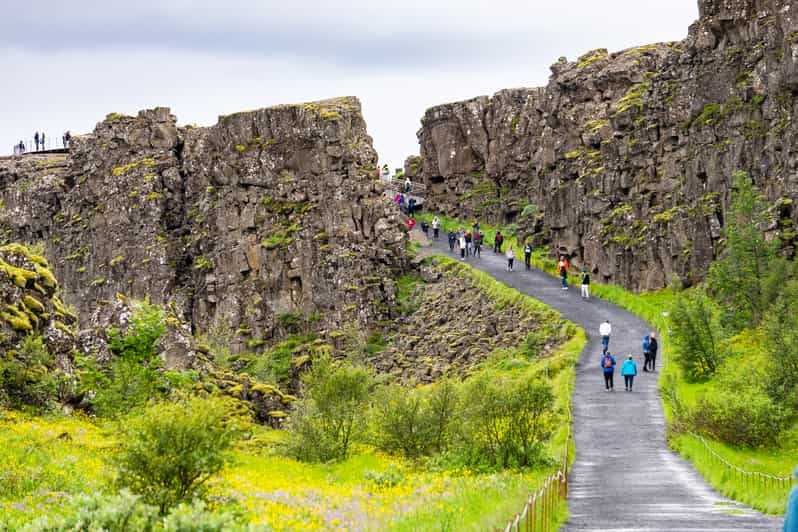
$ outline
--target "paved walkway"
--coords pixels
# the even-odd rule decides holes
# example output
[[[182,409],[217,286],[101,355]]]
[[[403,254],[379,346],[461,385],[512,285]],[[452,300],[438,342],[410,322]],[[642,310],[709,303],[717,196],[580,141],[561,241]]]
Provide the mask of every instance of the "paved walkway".
[[[502,282],[549,305],[586,330],[588,343],[577,364],[573,406],[576,455],[570,475],[569,509],[571,516],[563,530],[642,531],[672,531],[782,530],[783,519],[763,515],[718,494],[687,462],[669,448],[665,439],[665,423],[657,382],[658,373],[642,373],[641,349],[642,337],[651,330],[649,325],[622,309],[597,298],[583,302],[577,289],[562,290],[558,280],[539,270],[524,271],[523,261],[516,260],[515,272],[507,272],[505,257],[486,250],[481,258],[472,258],[467,262]],[[616,370],[614,392],[605,392],[599,362],[601,350],[598,326],[606,319],[610,320],[613,332],[609,348],[620,364],[623,355],[634,354],[640,371],[631,393],[625,392],[622,378]],[[449,255],[448,245],[442,237],[434,246]]]

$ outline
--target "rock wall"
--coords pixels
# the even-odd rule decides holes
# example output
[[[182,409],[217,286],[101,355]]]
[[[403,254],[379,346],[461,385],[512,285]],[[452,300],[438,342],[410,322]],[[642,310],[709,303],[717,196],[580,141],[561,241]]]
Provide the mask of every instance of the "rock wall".
[[[504,90],[494,95],[431,108],[425,114],[420,132],[421,178],[429,188],[428,208],[453,216],[518,224],[524,238],[536,233],[556,250],[573,255],[575,266],[590,268],[599,281],[619,283],[634,289],[654,289],[666,285],[676,274],[686,283],[700,279],[717,252],[734,173],[745,170],[774,205],[771,234],[782,238],[788,253],[792,253],[797,213],[791,206],[798,195],[796,171],[796,92],[798,88],[798,5],[778,0],[700,0],[700,16],[684,41],[649,45],[613,53],[598,48],[571,62],[563,58],[551,67],[552,75],[547,87]]]
[[[238,346],[283,335],[286,323],[305,319],[319,329],[350,323],[365,324],[388,319],[395,313],[395,278],[408,268],[405,229],[371,172],[378,161],[356,98],[341,98],[327,101],[277,107],[221,117],[215,127],[179,127],[167,108],[142,111],[135,117],[110,114],[91,134],[75,138],[70,154],[0,159],[0,219],[7,239],[45,243],[46,253],[63,285],[65,301],[75,306],[86,324],[103,322],[103,309],[112,309],[117,293],[168,305],[179,319],[188,321],[196,333],[219,327],[236,329]]]

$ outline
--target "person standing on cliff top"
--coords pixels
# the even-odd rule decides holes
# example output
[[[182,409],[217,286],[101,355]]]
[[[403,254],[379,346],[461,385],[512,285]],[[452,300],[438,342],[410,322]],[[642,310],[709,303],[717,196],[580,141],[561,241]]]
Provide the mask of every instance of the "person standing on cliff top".
[[[36,148],[36,151],[39,151],[39,146],[40,140],[39,133],[37,130],[34,135],[34,140]]]
[[[46,148],[45,147],[45,134],[43,131],[41,134],[41,138],[40,138],[42,150],[43,152]]]
[[[432,221],[433,234],[433,238],[436,240],[439,238],[440,220],[437,216],[435,216]]]

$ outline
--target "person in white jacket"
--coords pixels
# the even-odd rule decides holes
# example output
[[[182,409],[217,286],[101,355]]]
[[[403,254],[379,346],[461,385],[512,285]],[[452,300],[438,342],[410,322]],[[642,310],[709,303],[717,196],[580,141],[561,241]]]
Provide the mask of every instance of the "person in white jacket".
[[[507,259],[508,262],[507,267],[508,271],[512,272],[513,270],[514,258],[514,252],[513,247],[511,244],[510,247],[506,250],[505,255]]]
[[[602,347],[605,352],[608,350],[610,336],[612,329],[609,320],[605,320],[599,327],[599,334],[601,335]]]
[[[436,216],[435,215],[432,222],[433,234],[434,239],[437,240],[439,237],[440,223],[440,219]]]

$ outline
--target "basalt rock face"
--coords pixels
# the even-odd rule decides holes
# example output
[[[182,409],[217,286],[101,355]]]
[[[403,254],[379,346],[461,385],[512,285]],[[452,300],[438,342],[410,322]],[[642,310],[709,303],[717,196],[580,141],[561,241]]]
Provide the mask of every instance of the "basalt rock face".
[[[700,16],[684,41],[650,45],[610,54],[603,48],[586,53],[573,63],[563,59],[552,66],[552,79],[545,88],[503,90],[493,96],[434,107],[426,112],[419,135],[421,150],[421,178],[430,189],[429,208],[455,216],[518,223],[522,237],[537,234],[557,251],[571,254],[575,265],[592,270],[599,281],[619,283],[636,290],[664,287],[676,275],[686,282],[700,279],[717,253],[734,173],[745,170],[774,205],[771,235],[781,237],[791,253],[798,214],[791,206],[798,195],[796,171],[796,93],[798,89],[798,6],[786,1],[700,0]]]
[[[87,327],[106,322],[118,293],[167,305],[177,318],[188,322],[196,333],[218,327],[238,330],[238,347],[283,335],[286,322],[304,321],[311,328],[336,328],[345,323],[365,325],[390,318],[396,310],[394,278],[407,269],[406,231],[371,173],[377,159],[356,98],[341,98],[322,102],[277,107],[222,117],[213,128],[179,127],[167,108],[143,111],[136,117],[109,115],[92,134],[76,138],[69,156],[34,156],[0,160],[0,218],[9,239],[26,242],[44,242],[54,270],[62,282],[65,300],[77,308]],[[186,362],[173,352],[175,367]]]

